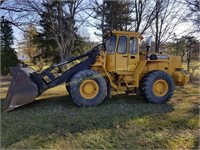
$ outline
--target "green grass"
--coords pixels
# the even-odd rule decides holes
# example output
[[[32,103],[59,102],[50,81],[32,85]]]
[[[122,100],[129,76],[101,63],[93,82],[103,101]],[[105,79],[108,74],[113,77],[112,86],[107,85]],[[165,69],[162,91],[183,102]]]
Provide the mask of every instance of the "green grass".
[[[92,108],[79,108],[74,104],[67,94],[64,85],[59,86],[46,92],[34,102],[8,113],[4,112],[1,113],[1,148],[4,149],[199,149],[199,143],[199,84],[189,84],[183,89],[177,87],[173,97],[167,104],[152,104],[148,103],[140,96],[125,96],[120,95],[112,97],[112,99],[106,99],[100,106]],[[4,100],[9,82],[1,82],[1,94],[2,100]]]

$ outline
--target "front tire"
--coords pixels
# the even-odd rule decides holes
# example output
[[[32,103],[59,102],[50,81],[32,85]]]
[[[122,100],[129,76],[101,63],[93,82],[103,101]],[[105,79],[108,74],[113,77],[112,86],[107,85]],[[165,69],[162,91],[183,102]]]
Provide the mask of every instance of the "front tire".
[[[70,83],[70,93],[71,97],[75,103],[79,106],[83,107],[88,106],[96,106],[102,103],[106,96],[107,92],[107,85],[105,80],[98,72],[91,70],[82,70],[73,76]]]
[[[143,97],[151,103],[164,103],[168,101],[172,96],[174,91],[174,82],[171,76],[165,72],[163,71],[152,71],[143,77],[140,83],[140,92]]]

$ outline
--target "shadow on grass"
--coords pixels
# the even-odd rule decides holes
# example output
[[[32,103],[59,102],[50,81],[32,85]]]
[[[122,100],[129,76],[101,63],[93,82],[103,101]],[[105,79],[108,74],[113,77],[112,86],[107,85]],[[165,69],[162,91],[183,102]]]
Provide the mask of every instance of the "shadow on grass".
[[[20,109],[24,110],[23,109],[35,107],[40,106],[53,105],[53,107],[61,106],[67,108],[75,107],[79,108],[78,107],[68,95],[66,96],[60,96],[56,97],[56,96],[44,98],[42,98],[38,100],[33,101],[33,102],[20,107],[14,110],[14,111]],[[136,104],[147,103],[147,101],[139,95],[130,96],[128,95],[115,95],[117,96],[112,96],[112,98],[106,98],[100,106],[103,105],[115,104],[119,103],[130,104]],[[4,105],[5,101],[5,99],[2,99],[2,106]]]
[[[67,95],[68,96],[63,96],[42,98],[38,100],[33,101],[33,102],[20,107],[12,111],[15,111],[21,109],[23,110],[28,109],[40,107],[47,107],[45,106],[52,107],[62,107],[68,109],[66,108],[71,108],[75,107],[76,108],[81,108],[75,104],[71,98]],[[122,95],[115,95],[117,96],[112,96],[112,98],[105,98],[105,99],[102,104],[96,107],[101,107],[111,104],[128,104],[132,105],[137,104],[148,104],[147,101],[140,96],[136,96]],[[5,99],[2,99],[2,106],[4,105],[5,101]]]
[[[118,127],[125,127],[127,122],[132,121],[143,118],[150,115],[161,115],[173,111],[173,107],[169,104],[150,104],[146,102],[143,98],[139,96],[134,96],[118,95],[112,97],[112,99],[106,98],[102,104],[97,107],[91,107],[81,108],[75,105],[69,96],[55,97],[44,99],[38,100],[34,102],[19,108],[11,112],[7,113],[3,112],[2,115],[2,148],[30,148],[32,149],[45,148],[45,145],[48,145],[49,141],[55,141],[59,139],[67,138],[66,141],[69,137],[69,133],[76,137],[77,135],[86,133],[91,131],[95,132],[101,130],[114,130]],[[90,148],[85,145],[81,148]],[[97,146],[96,148],[102,148]]]

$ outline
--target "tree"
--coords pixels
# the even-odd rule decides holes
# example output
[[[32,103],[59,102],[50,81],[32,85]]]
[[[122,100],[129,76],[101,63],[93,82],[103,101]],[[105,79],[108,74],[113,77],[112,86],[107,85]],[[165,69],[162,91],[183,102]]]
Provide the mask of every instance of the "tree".
[[[39,33],[37,37],[35,37],[35,42],[39,45],[37,49],[40,49],[42,53],[41,53],[40,57],[47,61],[50,61],[58,63],[59,60],[63,61],[67,58],[73,54],[77,52],[78,47],[80,46],[80,44],[87,43],[78,35],[77,34],[77,29],[75,25],[75,15],[79,4],[77,4],[74,2],[66,2],[54,1],[51,3],[47,2],[43,3],[45,10],[41,15],[40,25],[43,29],[39,31]],[[66,5],[69,9],[69,11],[65,10]],[[85,45],[82,45],[83,50],[84,49]],[[75,1],[81,3],[82,1],[78,0],[80,1]],[[84,51],[82,50],[78,50],[79,51]]]
[[[23,1],[13,0],[12,4],[4,2],[1,7],[2,10],[8,11],[11,17],[10,19],[12,24],[17,26],[18,27],[22,26],[25,23],[32,24],[36,24],[38,25],[41,19],[46,22],[49,27],[50,28],[52,33],[52,37],[56,42],[58,46],[60,55],[61,61],[63,61],[70,56],[73,50],[74,46],[74,41],[75,33],[77,32],[76,19],[76,15],[82,11],[82,9],[80,6],[83,1],[84,0],[78,0],[68,1],[62,0],[58,1],[44,0],[43,1],[37,0],[31,1],[33,0],[25,0]],[[13,13],[18,13],[18,15],[14,15]],[[17,18],[15,17],[18,16]]]
[[[7,75],[9,72],[9,67],[13,67],[16,66],[17,63],[19,63],[19,61],[17,57],[16,53],[12,47],[11,46],[13,45],[13,41],[14,37],[13,36],[13,32],[12,27],[4,17],[2,17],[1,20],[1,28],[0,32],[1,44],[1,74],[3,75]]]
[[[170,54],[176,55],[177,56],[181,56],[182,63],[184,60],[184,56],[185,58],[187,51],[186,53],[187,49],[186,50],[187,45],[186,40],[184,36],[180,38],[178,38],[176,34],[174,34],[173,41],[174,42],[170,42],[167,47],[168,47],[167,53],[168,52]]]
[[[125,1],[120,0],[116,1],[105,1],[105,22],[104,29],[105,31],[118,30],[128,30],[128,25],[132,25],[131,24],[133,20],[131,16],[132,11],[130,7],[130,1]]]
[[[124,30],[140,32],[140,34],[144,34],[144,32],[150,28],[152,24],[155,19],[156,7],[156,1],[149,0],[145,0],[121,1],[122,0],[114,1],[109,1],[103,0],[102,4],[97,0],[92,0],[92,9],[95,13],[95,15],[91,16],[94,19],[98,22],[96,25],[89,23],[92,26],[102,31],[103,32],[99,35],[103,35],[107,30],[113,30],[111,29],[120,30]],[[119,24],[123,25],[119,27]],[[120,23],[118,24],[117,22],[122,22]],[[88,15],[90,15],[89,12]],[[120,19],[123,18],[125,19]]]
[[[159,52],[159,50],[163,43],[171,37],[174,32],[175,27],[179,24],[183,16],[183,14],[185,10],[180,6],[181,4],[176,1],[172,0],[156,0],[155,13],[155,19],[151,27],[153,35],[155,36],[155,52]]]
[[[61,61],[63,61],[70,56],[74,48],[74,44],[75,34],[77,31],[76,27],[75,26],[75,16],[77,12],[77,10],[82,1],[83,0],[77,0],[75,1],[53,1],[51,2],[47,1],[43,3],[44,8],[45,6],[45,10],[41,15],[42,21],[47,25],[51,32],[50,32],[53,38],[56,42],[60,51],[60,55]]]
[[[200,32],[200,1],[198,0],[185,0],[189,7],[190,11],[187,15],[187,20],[189,20],[193,21],[194,25],[196,26],[196,30],[194,31]]]
[[[111,1],[103,0],[102,4],[97,1],[98,0],[93,0],[92,9],[95,13],[93,16],[90,16],[98,21],[97,22],[95,25],[91,25],[93,26],[97,28],[97,29],[101,31],[101,34],[97,34],[96,32],[96,35],[101,36],[103,36],[104,33],[108,31],[115,30],[128,30],[128,26],[130,26],[131,25],[133,20],[131,14],[132,16],[131,2],[126,0],[121,1],[123,0]]]
[[[34,58],[38,55],[40,54],[40,53],[37,48],[37,44],[35,44],[33,40],[36,35],[37,37],[37,33],[36,28],[34,25],[29,25],[23,30],[27,31],[23,33],[23,37],[22,42],[19,43],[21,49],[23,53],[27,55],[29,57],[30,61],[30,62],[34,64],[35,62]]]
[[[199,51],[200,53],[199,43],[195,37],[193,36],[186,36],[184,37],[186,41],[186,53],[187,67],[187,71],[190,71],[190,64],[192,60],[199,60],[199,53],[200,55]]]
[[[134,0],[131,7],[133,8],[133,13],[134,11],[133,16],[134,14],[132,26],[129,28],[131,29],[133,28],[135,32],[140,32],[140,34],[143,34],[151,25],[155,18],[155,10],[156,6],[155,8],[156,3],[152,2],[152,0]]]
[[[166,52],[170,54],[177,55],[177,56],[181,56],[182,62],[185,61],[187,64],[187,71],[190,71],[191,66],[190,65],[192,61],[198,61],[200,57],[199,55],[200,49],[199,45],[200,45],[199,41],[193,36],[182,36],[181,38],[177,38],[175,35],[174,42],[168,44]]]

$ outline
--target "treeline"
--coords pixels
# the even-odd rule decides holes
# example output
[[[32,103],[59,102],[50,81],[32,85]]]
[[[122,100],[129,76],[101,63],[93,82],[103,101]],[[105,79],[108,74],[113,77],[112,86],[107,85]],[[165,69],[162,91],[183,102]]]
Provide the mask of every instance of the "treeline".
[[[86,38],[81,37],[78,32],[82,26],[87,26],[96,28],[95,34],[101,37],[106,32],[112,30],[137,31],[143,34],[152,34],[155,38],[155,52],[159,52],[160,48],[164,46],[167,40],[168,40],[172,37],[175,30],[178,25],[183,22],[192,21],[194,26],[192,32],[200,32],[200,24],[199,20],[200,4],[198,0],[182,0],[178,1],[172,0],[120,0],[113,1],[103,0],[62,0],[58,1],[50,0],[25,0],[21,1],[17,0],[3,0],[1,3],[1,8],[2,12],[1,14],[5,16],[4,23],[15,26],[24,31],[23,39],[19,44],[21,50],[29,56],[32,63],[57,62],[63,61],[73,55],[81,53],[92,47],[93,44]],[[173,41],[177,44],[177,43],[176,39]],[[182,54],[177,52],[177,54],[183,55]],[[184,55],[188,54],[186,51]],[[174,46],[176,52],[176,46]]]
[[[19,63],[19,61],[17,57],[16,53],[12,47],[10,47],[14,44],[14,40],[12,27],[4,18],[0,18],[2,19],[0,29],[0,40],[1,56],[1,74],[3,75],[7,75],[9,72],[9,67],[13,67],[16,66],[17,63]]]
[[[173,41],[174,42],[166,42],[163,48],[163,51],[169,54],[175,55],[177,56],[181,56],[181,60],[187,64],[187,71],[190,71],[191,68],[194,75],[195,68],[196,69],[200,66],[199,64],[191,66],[191,62],[194,61],[198,62],[200,58],[200,42],[193,36],[183,36],[179,38],[175,35],[174,34]]]

